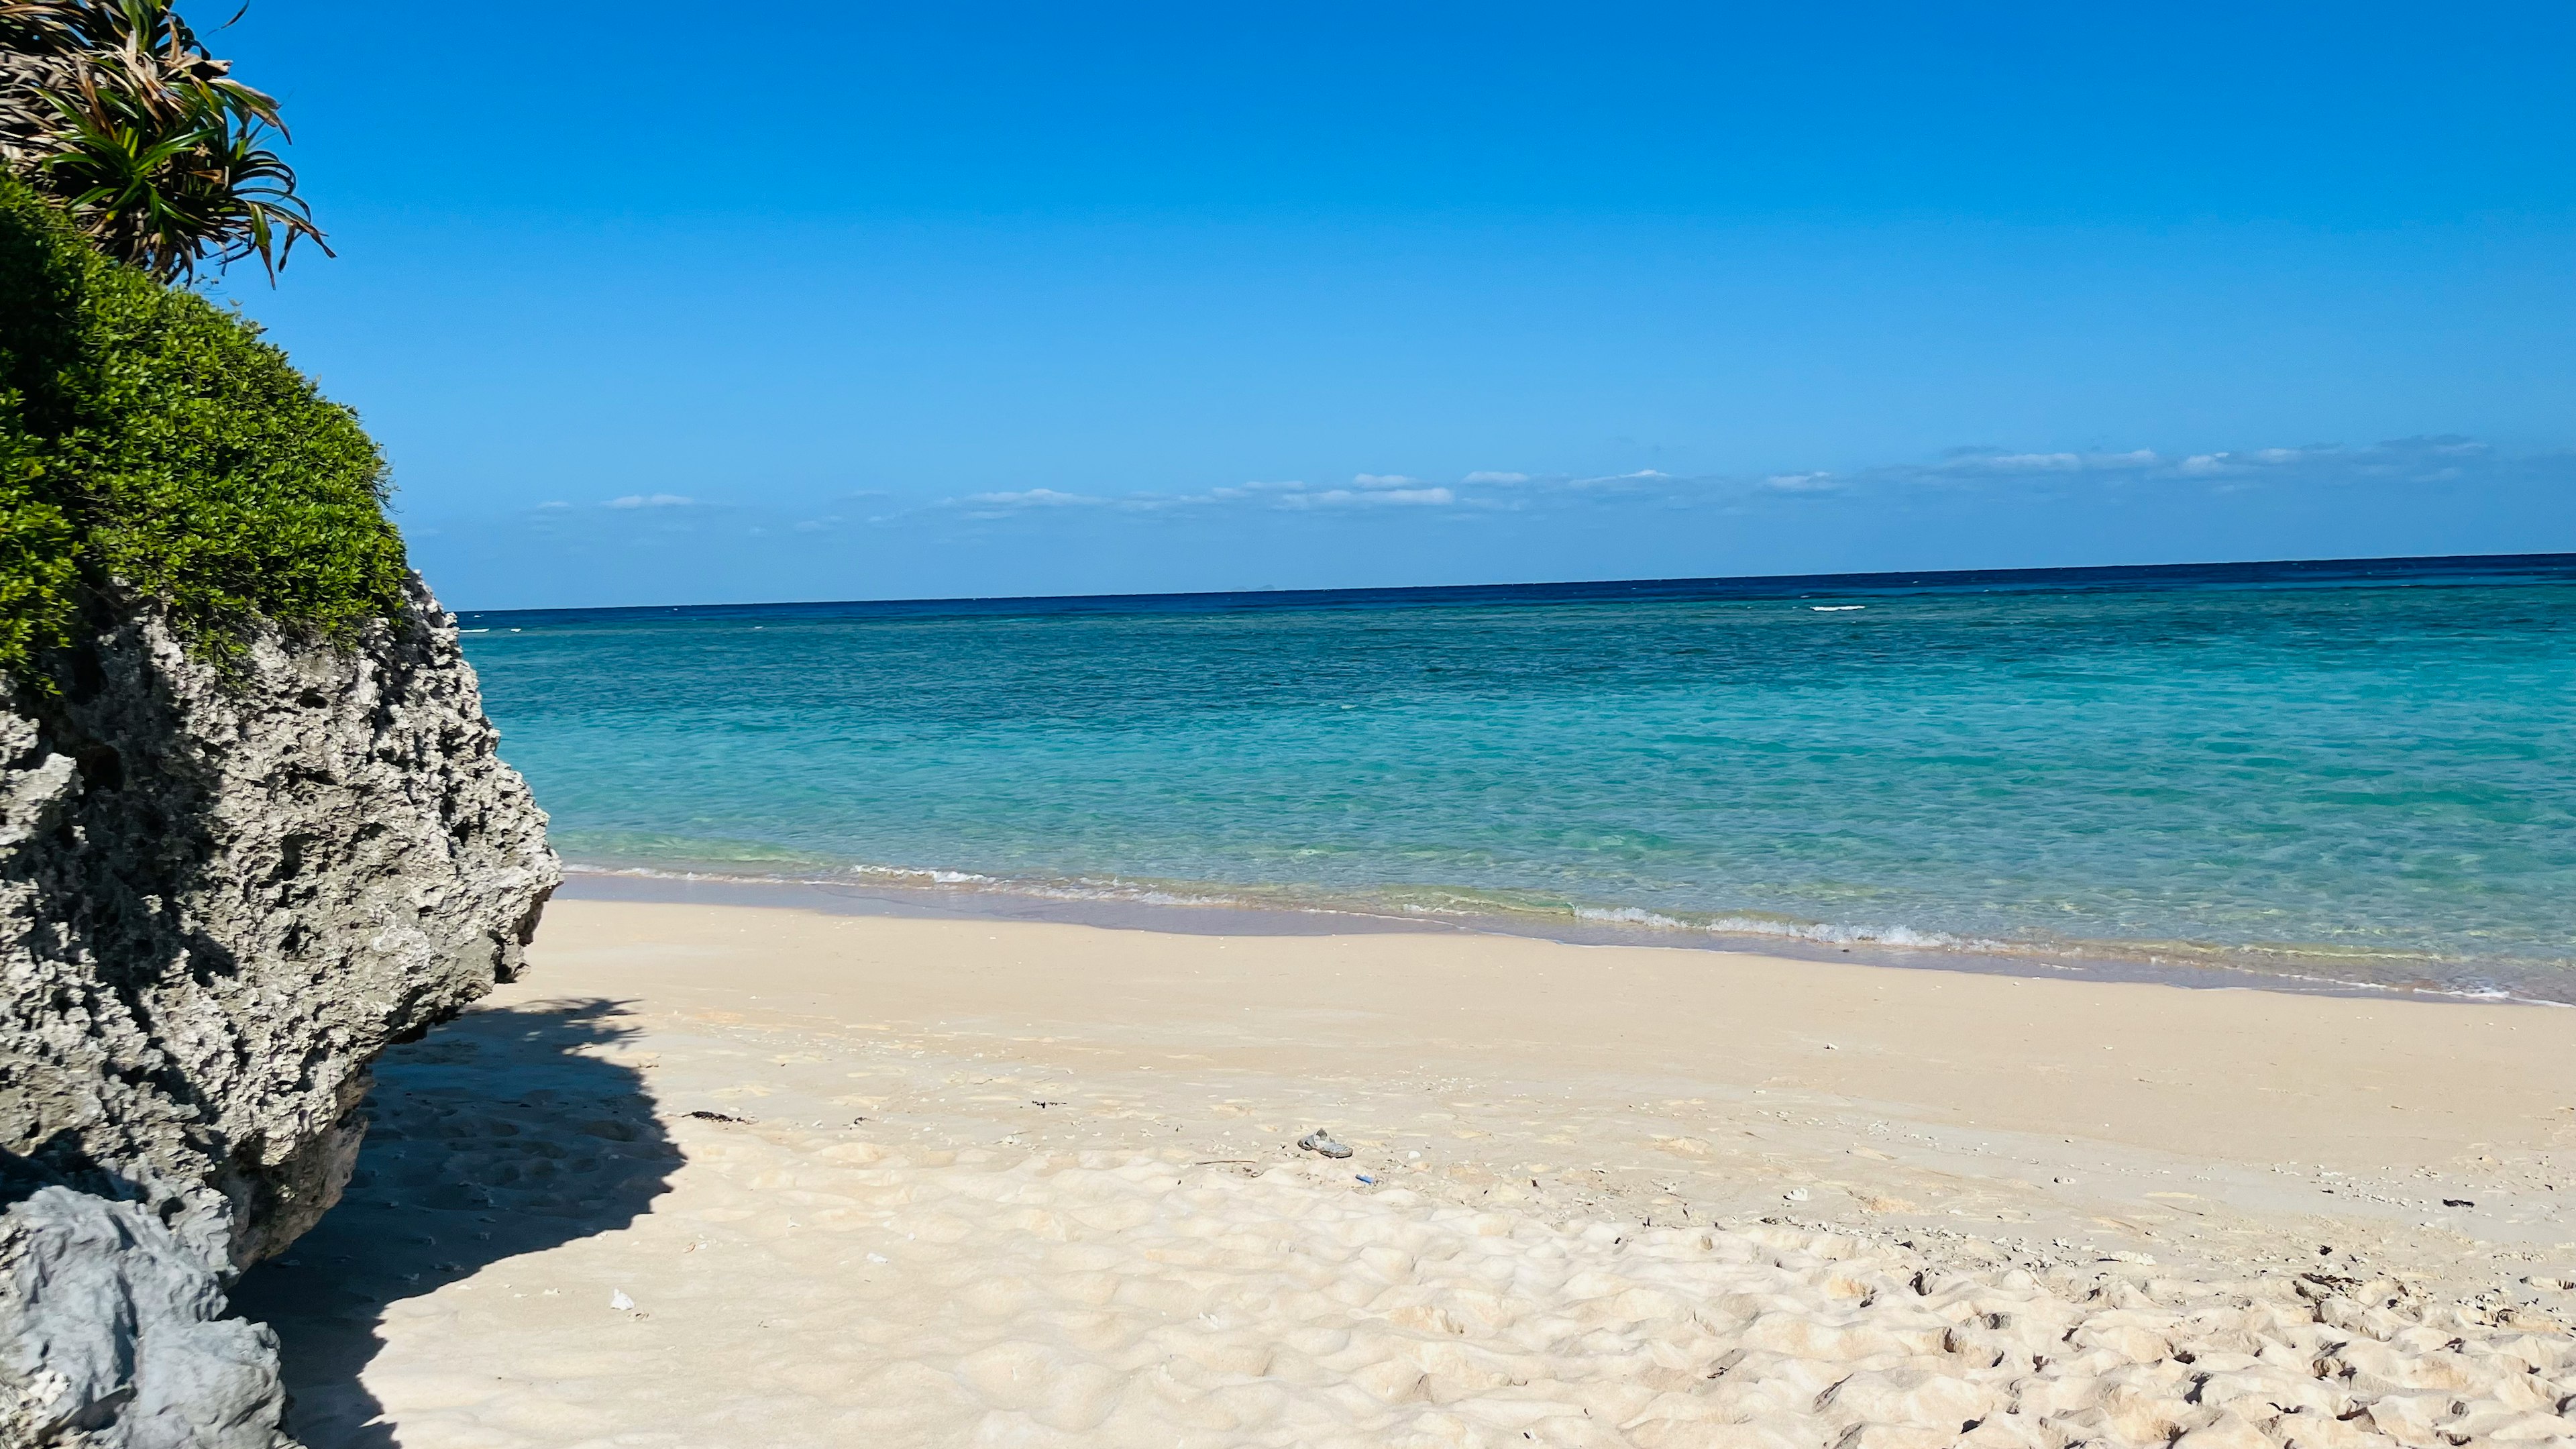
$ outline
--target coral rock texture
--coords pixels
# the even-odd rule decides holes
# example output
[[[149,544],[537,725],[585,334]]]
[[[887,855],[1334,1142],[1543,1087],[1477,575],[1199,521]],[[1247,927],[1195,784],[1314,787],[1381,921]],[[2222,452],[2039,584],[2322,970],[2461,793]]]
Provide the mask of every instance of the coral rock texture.
[[[370,1062],[514,976],[560,870],[524,782],[503,763],[451,620],[416,583],[408,610],[347,651],[261,639],[229,670],[196,657],[148,612],[124,619],[76,648],[59,694],[24,692],[0,713],[0,1328],[0,1444],[271,1449],[287,1440],[272,1336],[228,1314],[223,1290],[239,1270],[287,1246],[337,1200],[363,1135]]]

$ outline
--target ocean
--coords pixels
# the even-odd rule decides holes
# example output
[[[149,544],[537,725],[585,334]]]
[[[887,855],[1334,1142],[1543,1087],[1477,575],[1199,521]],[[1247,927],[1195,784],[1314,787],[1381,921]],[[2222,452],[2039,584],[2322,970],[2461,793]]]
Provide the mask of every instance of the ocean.
[[[2240,984],[2252,979],[2576,1000],[2576,555],[1179,596],[490,612],[460,618],[507,759],[530,779],[568,861],[597,870],[880,885],[971,897],[1261,907],[1672,941],[2027,963],[2034,970],[2134,961]]]

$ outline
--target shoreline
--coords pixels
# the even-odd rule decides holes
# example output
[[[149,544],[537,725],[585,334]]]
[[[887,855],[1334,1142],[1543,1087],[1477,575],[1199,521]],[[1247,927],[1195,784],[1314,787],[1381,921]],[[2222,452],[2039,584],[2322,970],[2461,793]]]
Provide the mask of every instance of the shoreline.
[[[1864,940],[1847,945],[1827,940],[1625,920],[1560,919],[1532,912],[1390,911],[1355,903],[1268,902],[1210,895],[1174,898],[1158,886],[1136,886],[1132,894],[1025,888],[999,877],[925,883],[852,875],[842,879],[567,861],[564,898],[675,904],[733,904],[908,918],[1032,921],[1196,935],[1463,934],[1584,946],[1641,947],[2031,978],[2168,985],[2189,990],[2257,990],[2289,994],[2548,1007],[2576,1007],[2576,1001],[2509,991],[2353,980],[2222,960],[2162,959],[2150,951],[2128,956],[2094,946],[2062,949],[1997,942],[1913,945]]]
[[[577,892],[551,908],[525,980],[384,1062],[367,1145],[343,1205],[236,1299],[283,1335],[300,1436],[317,1449],[818,1443],[1625,1445],[1939,1444],[2417,1444],[2443,1432],[2545,1443],[2575,1437],[2576,1155],[2576,1017],[2487,1005],[1978,974],[1434,931],[1219,936],[1037,921],[589,899]],[[1339,1162],[1297,1149],[1317,1126],[1352,1148]]]

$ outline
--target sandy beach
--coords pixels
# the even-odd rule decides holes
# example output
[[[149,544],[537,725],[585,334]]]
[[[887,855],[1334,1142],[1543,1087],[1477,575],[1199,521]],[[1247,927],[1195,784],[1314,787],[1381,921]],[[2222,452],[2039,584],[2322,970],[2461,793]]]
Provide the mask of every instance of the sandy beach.
[[[2576,1441],[2576,1010],[2036,978],[1459,934],[1189,935],[1079,925],[568,899],[552,907],[523,982],[384,1061],[372,1137],[342,1206],[239,1296],[286,1341],[298,1434],[319,1449],[646,1445],[2442,1445]],[[1294,1145],[1320,1126],[1352,1150],[1333,1160]]]

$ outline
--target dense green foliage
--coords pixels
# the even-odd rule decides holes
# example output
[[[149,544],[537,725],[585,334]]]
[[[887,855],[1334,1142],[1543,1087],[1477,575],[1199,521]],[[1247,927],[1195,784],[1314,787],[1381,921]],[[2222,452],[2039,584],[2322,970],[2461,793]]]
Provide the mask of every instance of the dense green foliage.
[[[400,537],[382,511],[387,479],[381,455],[347,408],[330,402],[243,318],[100,255],[56,208],[14,180],[0,176],[0,669],[21,680],[39,675],[44,650],[66,642],[86,600],[140,595],[163,605],[185,637],[219,657],[232,654],[259,619],[330,641],[348,642],[364,620],[396,611],[406,567]]]
[[[168,0],[0,0],[0,160],[28,184],[61,203],[81,230],[110,255],[164,280],[188,281],[209,261],[218,268],[255,255],[273,276],[300,238],[329,250],[297,190],[294,171],[265,143],[285,133],[275,100],[231,77],[229,62],[211,54]]]

